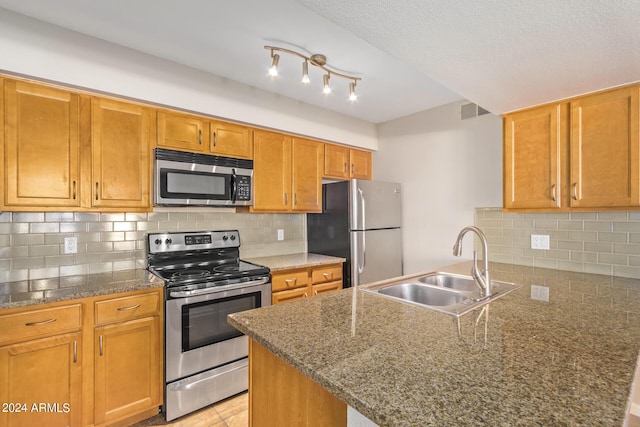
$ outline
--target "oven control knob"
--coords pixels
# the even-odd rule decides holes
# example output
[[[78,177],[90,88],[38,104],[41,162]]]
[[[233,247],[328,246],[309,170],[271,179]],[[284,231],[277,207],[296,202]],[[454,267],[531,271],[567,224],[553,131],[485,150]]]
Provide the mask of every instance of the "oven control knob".
[[[226,242],[229,238],[227,235],[225,235],[222,237],[223,241],[224,241]]]
[[[159,245],[163,242],[159,239],[155,239],[154,243],[157,245]]]
[[[165,240],[165,244],[170,245],[171,245],[172,241],[172,239],[168,238]]]
[[[231,235],[230,238],[233,242],[236,238],[235,235]]]

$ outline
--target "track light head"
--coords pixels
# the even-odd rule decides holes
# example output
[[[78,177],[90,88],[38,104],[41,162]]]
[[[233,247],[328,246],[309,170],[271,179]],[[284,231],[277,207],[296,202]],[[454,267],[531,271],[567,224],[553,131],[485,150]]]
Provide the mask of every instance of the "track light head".
[[[270,69],[269,70],[269,75],[275,78],[278,74],[278,69],[277,69],[280,56],[278,54],[274,54],[272,49],[271,53],[272,61],[272,65]]]
[[[354,81],[349,84],[349,92],[350,92],[349,96],[349,100],[353,102],[357,100],[357,95],[355,91],[356,83],[356,81]]]
[[[330,76],[331,75],[327,74],[323,76],[323,92],[324,94],[328,94],[331,93],[331,89],[329,85]]]
[[[306,59],[303,63],[303,67],[302,78],[301,82],[304,84],[308,84],[311,82],[310,81],[308,73],[308,62]]]

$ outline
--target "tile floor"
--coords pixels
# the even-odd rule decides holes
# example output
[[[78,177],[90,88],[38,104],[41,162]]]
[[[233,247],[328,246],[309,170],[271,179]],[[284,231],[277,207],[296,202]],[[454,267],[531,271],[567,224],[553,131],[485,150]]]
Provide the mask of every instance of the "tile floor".
[[[212,406],[207,407],[189,415],[179,418],[171,422],[166,422],[163,415],[160,414],[151,418],[135,424],[131,427],[145,427],[160,426],[183,427],[248,427],[248,394],[245,392],[217,403]]]

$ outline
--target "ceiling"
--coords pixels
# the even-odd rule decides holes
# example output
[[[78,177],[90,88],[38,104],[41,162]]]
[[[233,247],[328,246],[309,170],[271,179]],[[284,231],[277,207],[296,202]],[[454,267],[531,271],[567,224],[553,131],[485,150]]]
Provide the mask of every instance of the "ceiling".
[[[640,0],[496,0],[480,2],[476,0],[439,1],[413,0],[378,1],[362,0],[123,0],[96,1],[71,0],[0,0],[0,7],[271,92],[374,123],[383,122],[465,98],[496,114],[640,80]],[[263,45],[281,46],[303,53],[326,55],[330,66],[363,78],[357,87],[358,101],[348,102],[348,81],[332,77],[332,94],[322,95],[322,71],[310,66],[311,85],[300,84],[302,61],[293,55],[281,54],[278,78],[268,77],[270,58]]]

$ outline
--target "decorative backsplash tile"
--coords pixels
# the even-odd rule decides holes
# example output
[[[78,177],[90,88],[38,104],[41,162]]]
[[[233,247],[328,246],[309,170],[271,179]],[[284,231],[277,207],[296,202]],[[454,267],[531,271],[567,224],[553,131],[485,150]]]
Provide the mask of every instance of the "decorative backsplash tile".
[[[640,278],[640,212],[558,213],[504,213],[501,208],[476,208],[475,213],[475,224],[484,231],[487,236],[489,249],[489,260],[499,262],[564,270],[636,278]],[[550,235],[550,250],[531,249],[531,234]]]
[[[177,210],[149,213],[88,213],[56,212],[48,213],[0,212],[0,283],[110,272],[140,268],[146,266],[146,248],[145,237],[148,232],[239,229],[241,238],[240,254],[244,258],[305,252],[304,214],[257,214],[226,212],[185,212]],[[64,254],[64,237],[77,237],[77,254]],[[277,241],[277,229],[284,229],[285,240]],[[0,297],[7,290],[0,286]]]

